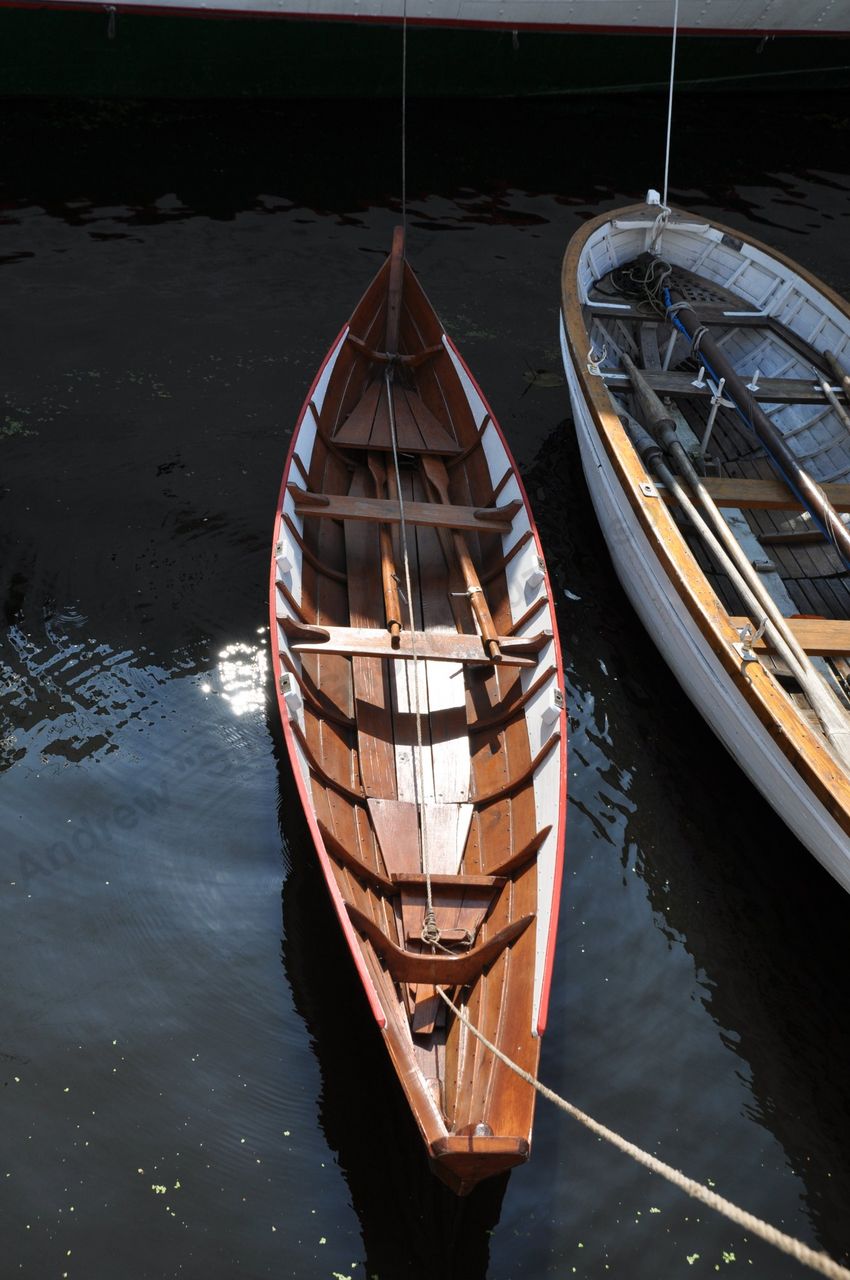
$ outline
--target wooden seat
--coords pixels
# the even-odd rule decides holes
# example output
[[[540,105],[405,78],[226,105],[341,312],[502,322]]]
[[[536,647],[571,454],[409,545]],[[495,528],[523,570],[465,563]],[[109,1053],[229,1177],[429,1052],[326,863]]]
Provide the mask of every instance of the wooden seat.
[[[756,391],[752,393],[755,401],[769,403],[808,404],[828,404],[828,398],[814,379],[760,378]],[[695,374],[688,372],[662,371],[645,368],[640,371],[644,380],[657,394],[691,398],[700,396],[709,397],[715,393],[706,381],[702,387],[695,385]],[[626,373],[604,371],[603,375],[607,385],[613,390],[630,387],[630,378]],[[834,391],[840,400],[844,398],[842,387],[834,387]]]
[[[850,656],[850,621],[802,617],[790,617],[785,620],[798,642],[807,654],[826,657],[841,657]],[[737,629],[753,625],[748,617],[730,617],[731,624]],[[769,647],[761,637],[753,646],[757,652],[765,652]]]
[[[413,637],[409,631],[402,631],[396,638],[385,630],[375,628],[318,626],[304,625],[286,616],[279,616],[279,621],[294,650],[300,653],[322,653],[410,660],[414,657],[425,660],[467,663],[487,663],[493,660],[487,655],[481,635],[447,631],[415,632],[415,653]],[[530,637],[500,636],[498,640],[502,664],[508,666],[536,666],[535,655],[552,639],[552,632],[542,631]]]
[[[773,509],[793,511],[803,510],[803,506],[780,479],[748,479],[733,477],[702,477],[705,488],[718,506],[748,509]],[[850,483],[821,485],[826,496],[837,512],[850,512]],[[670,503],[675,503],[675,498],[659,483],[657,487],[660,496]]]
[[[412,501],[404,503],[405,520],[407,524],[479,532],[506,533],[522,504],[518,499],[501,507],[481,508]],[[399,525],[401,517],[398,500],[360,497],[349,495],[314,494],[291,483],[288,488],[295,501],[296,513],[303,517],[329,518],[341,520],[355,520]]]
[[[403,453],[430,453],[450,456],[460,453],[460,447],[427,407],[418,393],[396,379],[392,385],[392,416],[395,424],[398,447]],[[392,452],[391,417],[385,380],[381,379],[372,382],[347,418],[334,433],[331,441],[337,446]]]
[[[701,323],[711,326],[731,327],[769,326],[771,319],[765,312],[754,308],[747,308],[743,302],[736,306],[729,302],[699,302]],[[586,305],[591,314],[603,317],[644,321],[653,321],[654,317],[642,310],[641,306],[623,302],[620,298],[589,297]]]
[[[464,890],[468,888],[485,889],[501,888],[506,880],[501,876],[457,874],[459,875],[435,874],[427,876],[423,873],[393,873],[391,879],[393,884],[406,887],[424,886],[430,878],[431,888]]]

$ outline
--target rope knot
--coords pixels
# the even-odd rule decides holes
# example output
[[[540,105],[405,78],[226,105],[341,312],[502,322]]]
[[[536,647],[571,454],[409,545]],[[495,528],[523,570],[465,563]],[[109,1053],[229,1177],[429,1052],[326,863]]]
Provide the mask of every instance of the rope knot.
[[[436,922],[436,918],[433,906],[429,905],[426,909],[421,934],[422,941],[427,945],[435,946],[439,943],[441,935],[440,930]]]

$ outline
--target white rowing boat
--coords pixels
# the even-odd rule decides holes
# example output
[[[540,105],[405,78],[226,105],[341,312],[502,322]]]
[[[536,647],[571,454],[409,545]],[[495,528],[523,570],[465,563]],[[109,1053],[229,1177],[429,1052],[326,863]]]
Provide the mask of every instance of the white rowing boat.
[[[850,890],[850,544],[845,522],[850,508],[850,422],[846,371],[850,364],[850,310],[845,302],[801,267],[750,238],[691,214],[647,204],[609,212],[587,223],[568,245],[563,267],[562,349],[585,476],[616,570],[640,618],[689,696],[726,747],[799,839],[846,889]]]

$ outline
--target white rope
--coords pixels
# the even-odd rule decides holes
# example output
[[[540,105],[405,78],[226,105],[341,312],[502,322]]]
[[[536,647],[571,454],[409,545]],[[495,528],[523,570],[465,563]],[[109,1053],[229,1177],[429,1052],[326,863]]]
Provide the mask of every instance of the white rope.
[[[393,366],[389,364],[385,370],[385,383],[387,396],[393,459],[399,511],[400,534],[403,557],[411,642],[411,663],[413,671],[414,706],[417,740],[414,768],[414,797],[417,814],[417,824],[422,864],[426,887],[426,913],[422,933],[423,941],[436,946],[440,936],[433,907],[427,832],[424,810],[424,790],[422,778],[423,741],[419,689],[419,663],[416,645],[416,630],[404,501],[399,464],[396,427],[393,397]]]
[[[667,207],[669,166],[672,130],[672,111],[675,71],[678,25],[679,0],[674,0],[674,8],[669,86],[666,145],[665,156],[663,194],[662,206]]]
[[[803,1265],[833,1280],[850,1280],[850,1271],[824,1253],[815,1250],[744,1210],[604,1126],[542,1084],[533,1076],[511,1060],[484,1036],[470,1021],[467,1014],[453,1003],[441,987],[437,991],[445,1003],[475,1037],[491,1051],[501,1062],[545,1097],[591,1131],[654,1172],[659,1174],[680,1189],[726,1217],[734,1223],[795,1259]]]

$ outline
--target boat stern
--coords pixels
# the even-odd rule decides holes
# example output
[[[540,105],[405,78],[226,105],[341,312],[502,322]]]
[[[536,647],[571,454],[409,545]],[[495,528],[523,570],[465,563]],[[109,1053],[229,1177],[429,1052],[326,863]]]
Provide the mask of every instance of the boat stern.
[[[531,1145],[526,1138],[499,1136],[474,1132],[469,1134],[454,1134],[432,1141],[430,1149],[430,1159],[435,1174],[458,1196],[468,1195],[478,1183],[503,1173],[528,1160]]]

